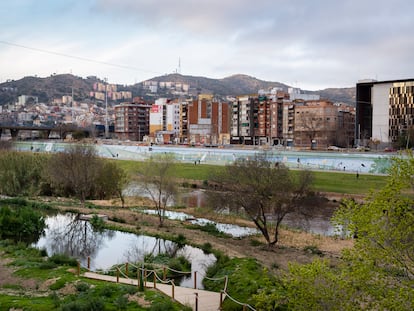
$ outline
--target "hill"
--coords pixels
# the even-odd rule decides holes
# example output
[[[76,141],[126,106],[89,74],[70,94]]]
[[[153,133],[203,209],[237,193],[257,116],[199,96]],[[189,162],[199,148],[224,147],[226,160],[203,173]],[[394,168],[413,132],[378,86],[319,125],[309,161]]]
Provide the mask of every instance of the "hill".
[[[93,83],[103,81],[96,77],[81,78],[70,74],[61,74],[43,78],[35,77],[25,77],[19,80],[8,81],[0,84],[0,105],[16,102],[19,95],[28,95],[37,96],[40,102],[48,103],[54,98],[58,98],[64,95],[71,95],[72,89],[73,88],[75,100],[80,101],[89,98],[89,92],[93,90]],[[196,95],[202,93],[214,94],[218,96],[233,96],[251,94],[257,94],[258,90],[277,87],[286,91],[289,86],[279,82],[264,81],[253,77],[241,74],[234,75],[221,79],[215,79],[204,77],[180,75],[181,74],[170,74],[152,78],[148,80],[160,82],[178,82],[188,84],[190,88],[189,95]],[[344,102],[350,104],[354,104],[355,100],[355,88],[331,88],[318,91],[304,91],[305,93],[320,94],[321,98],[330,100],[336,102]],[[123,85],[118,85],[118,90],[132,91],[133,97],[138,96],[148,99],[153,99],[157,97],[177,97],[178,95],[168,91],[164,91],[157,94],[150,94],[148,90],[143,87],[143,81],[134,85],[127,86]]]

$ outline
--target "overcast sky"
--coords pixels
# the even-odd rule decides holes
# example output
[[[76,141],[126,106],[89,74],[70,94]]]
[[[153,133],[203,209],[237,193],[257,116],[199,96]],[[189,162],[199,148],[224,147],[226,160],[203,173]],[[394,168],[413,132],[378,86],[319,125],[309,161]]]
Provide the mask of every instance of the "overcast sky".
[[[95,75],[112,83],[133,84],[153,77],[178,71],[184,75],[202,76],[212,78],[222,78],[235,74],[245,74],[267,81],[275,81],[309,90],[316,90],[331,87],[351,87],[360,79],[370,78],[380,80],[414,78],[414,1],[409,0],[184,0],[15,0],[2,2],[0,6],[0,82],[30,76],[48,77],[52,74],[70,73],[83,77]]]

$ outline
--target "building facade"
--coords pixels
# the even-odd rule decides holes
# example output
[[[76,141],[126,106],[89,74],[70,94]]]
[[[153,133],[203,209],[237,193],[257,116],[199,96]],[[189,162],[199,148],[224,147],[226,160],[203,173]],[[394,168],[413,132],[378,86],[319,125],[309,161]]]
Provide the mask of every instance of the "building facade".
[[[229,103],[215,101],[212,95],[205,94],[203,95],[199,95],[197,100],[194,100],[188,103],[186,108],[185,115],[187,119],[187,141],[190,143],[211,145],[222,144],[227,144],[230,142],[229,123]]]
[[[131,103],[123,103],[114,107],[115,113],[115,132],[116,136],[120,139],[138,141],[142,141],[145,136],[149,135],[149,122],[151,105],[147,104],[142,101],[138,101]]]
[[[356,85],[356,126],[355,131],[356,135],[355,140],[357,145],[366,145],[371,141],[378,141],[383,144],[387,145],[395,143],[401,136],[405,136],[409,130],[413,127],[414,113],[414,79],[406,79],[404,80],[381,81],[369,80],[365,80],[359,81]]]

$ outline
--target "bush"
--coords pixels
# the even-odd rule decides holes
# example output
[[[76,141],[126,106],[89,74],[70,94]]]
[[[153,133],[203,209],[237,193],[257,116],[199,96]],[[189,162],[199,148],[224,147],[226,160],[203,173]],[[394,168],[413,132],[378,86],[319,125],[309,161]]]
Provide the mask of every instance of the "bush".
[[[322,256],[323,256],[323,253],[317,246],[313,245],[307,245],[309,246],[305,246],[303,250],[308,253],[317,255]]]
[[[52,262],[58,265],[64,265],[73,266],[77,266],[77,260],[66,255],[62,254],[55,254],[50,257],[49,257],[48,261]]]
[[[58,290],[64,287],[65,287],[66,283],[66,280],[64,279],[58,279],[55,283],[49,286],[49,289],[54,290]]]
[[[43,233],[46,226],[43,216],[38,212],[29,207],[24,206],[13,209],[7,206],[0,207],[0,239],[11,239],[15,241],[21,241],[31,243],[38,240],[41,234]]]
[[[161,302],[157,302],[152,304],[150,308],[147,310],[152,311],[175,311],[173,303],[169,301],[163,301]]]
[[[88,283],[81,282],[76,284],[76,290],[79,292],[86,292],[88,291],[90,287]]]

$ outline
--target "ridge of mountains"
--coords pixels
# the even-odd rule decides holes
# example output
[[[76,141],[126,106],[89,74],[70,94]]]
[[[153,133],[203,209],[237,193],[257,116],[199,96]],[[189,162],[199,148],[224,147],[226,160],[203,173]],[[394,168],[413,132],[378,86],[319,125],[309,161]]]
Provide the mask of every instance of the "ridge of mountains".
[[[10,80],[0,84],[0,105],[17,102],[17,96],[24,95],[38,96],[39,102],[48,103],[54,99],[66,95],[71,95],[73,87],[74,101],[80,101],[88,99],[95,83],[98,82],[104,83],[104,80],[94,76],[90,76],[86,78],[79,77],[71,74],[59,74],[43,78],[30,76],[17,80]],[[199,94],[206,93],[213,94],[220,97],[256,94],[261,89],[268,89],[276,87],[280,88],[286,91],[291,86],[278,82],[264,81],[247,75],[239,74],[234,75],[220,79],[216,79],[204,77],[183,75],[175,73],[156,77],[146,80],[161,82],[167,82],[184,83],[189,85],[189,92],[188,96],[195,96]],[[321,98],[335,102],[341,102],[353,105],[355,104],[355,87],[347,88],[329,88],[317,91],[301,91],[307,94],[319,94]],[[176,98],[178,96],[163,90],[157,94],[151,94],[149,90],[144,87],[143,81],[132,85],[125,85],[117,84],[118,91],[131,91],[133,97],[140,97],[147,99],[154,100],[154,97],[165,97]]]

